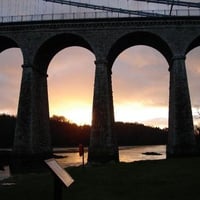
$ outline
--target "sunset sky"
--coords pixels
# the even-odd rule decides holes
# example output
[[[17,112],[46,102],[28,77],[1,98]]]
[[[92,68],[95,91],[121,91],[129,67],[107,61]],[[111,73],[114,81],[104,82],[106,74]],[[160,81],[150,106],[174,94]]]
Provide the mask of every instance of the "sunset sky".
[[[113,92],[115,116],[115,121],[138,122],[154,126],[167,127],[168,112],[169,80],[168,64],[163,56],[156,50],[146,46],[135,46],[126,50],[119,55],[114,64],[112,70]],[[94,66],[95,56],[86,49],[79,47],[70,47],[59,52],[51,61],[48,71],[48,85],[49,99],[50,115],[63,115],[69,120],[81,124],[90,124],[91,122],[95,64]],[[17,114],[17,109],[22,71],[22,57],[20,49],[9,49],[0,53],[0,90],[1,94],[0,113]],[[200,108],[200,92],[199,94],[200,83],[199,79],[200,75],[200,47],[189,52],[186,58],[186,63],[193,110],[193,115],[197,115],[198,108]],[[197,119],[194,123],[198,123]]]

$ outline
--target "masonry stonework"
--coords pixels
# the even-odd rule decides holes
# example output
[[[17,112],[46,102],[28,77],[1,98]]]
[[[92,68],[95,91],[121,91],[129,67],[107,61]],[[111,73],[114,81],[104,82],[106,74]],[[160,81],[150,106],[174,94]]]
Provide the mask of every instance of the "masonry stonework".
[[[169,65],[170,76],[169,109],[169,136],[167,148],[167,154],[169,157],[195,154],[195,144],[191,106],[185,63],[185,57],[188,52],[194,48],[200,45],[200,17],[167,17],[165,18],[132,18],[110,19],[65,20],[36,22],[26,22],[18,23],[0,24],[0,51],[13,47],[17,47],[21,49],[24,61],[21,86],[18,109],[16,130],[13,150],[15,154],[21,154],[33,155],[51,153],[51,146],[49,130],[49,115],[47,85],[47,72],[49,63],[56,53],[65,48],[72,46],[81,46],[93,52],[96,58],[96,68],[94,90],[92,127],[89,150],[88,162],[98,162],[119,161],[118,149],[116,139],[113,130],[114,119],[112,89],[112,80],[111,73],[113,64],[118,55],[127,48],[137,45],[146,45],[157,49],[165,58]]]

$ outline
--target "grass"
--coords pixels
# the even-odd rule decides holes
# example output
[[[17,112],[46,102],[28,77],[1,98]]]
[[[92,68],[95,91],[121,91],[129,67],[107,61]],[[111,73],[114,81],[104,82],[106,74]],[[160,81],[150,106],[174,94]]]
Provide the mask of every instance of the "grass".
[[[200,182],[200,158],[184,158],[164,160],[154,161],[144,161],[129,163],[109,164],[96,167],[87,167],[83,169],[82,167],[74,167],[67,169],[75,181],[69,188],[63,188],[63,199],[80,200],[133,200],[131,199],[138,200],[181,200],[200,199],[200,194],[199,190]],[[53,200],[54,186],[54,180],[52,174],[48,171],[40,173],[33,173],[16,175],[5,181],[8,182],[16,182],[16,185],[10,186],[6,186],[0,185],[0,196],[1,200],[9,200],[13,199],[28,200]]]

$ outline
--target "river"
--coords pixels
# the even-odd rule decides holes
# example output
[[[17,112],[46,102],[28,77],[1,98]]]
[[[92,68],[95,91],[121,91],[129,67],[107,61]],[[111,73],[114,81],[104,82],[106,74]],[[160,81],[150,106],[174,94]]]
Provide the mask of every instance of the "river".
[[[120,162],[132,162],[142,160],[152,160],[165,159],[166,157],[166,146],[164,145],[147,145],[145,146],[133,146],[123,147],[119,147],[119,152]],[[81,165],[82,161],[82,157],[80,157],[78,152],[77,151],[78,148],[58,148],[54,149],[55,155],[60,156],[60,158],[57,158],[58,163],[63,167],[74,166],[76,166]],[[84,159],[87,163],[87,150],[84,155],[85,159]]]

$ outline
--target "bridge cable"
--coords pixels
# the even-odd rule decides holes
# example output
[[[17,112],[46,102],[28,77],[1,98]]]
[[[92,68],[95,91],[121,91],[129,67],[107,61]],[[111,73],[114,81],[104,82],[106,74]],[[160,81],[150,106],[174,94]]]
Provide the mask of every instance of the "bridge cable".
[[[174,4],[174,0],[173,1],[171,5],[170,10],[169,16],[170,15],[171,17],[172,13],[172,12]]]
[[[137,15],[147,17],[163,17],[168,15],[153,13],[142,11],[132,10],[119,8],[115,8],[111,7],[98,5],[92,4],[83,3],[71,1],[63,0],[42,0],[44,1],[56,3],[60,3],[72,6],[78,7],[82,7],[95,10],[100,10],[110,12],[117,13],[121,13],[131,15]]]
[[[3,1],[0,1],[0,13],[2,13],[3,9]],[[0,14],[0,16],[1,16],[1,15]]]
[[[170,0],[133,0],[136,1],[143,2],[147,2],[159,4],[169,4],[167,5],[172,4],[178,6],[190,7],[199,8],[200,8],[200,3],[190,2],[192,1],[188,2],[190,1],[186,1]]]

